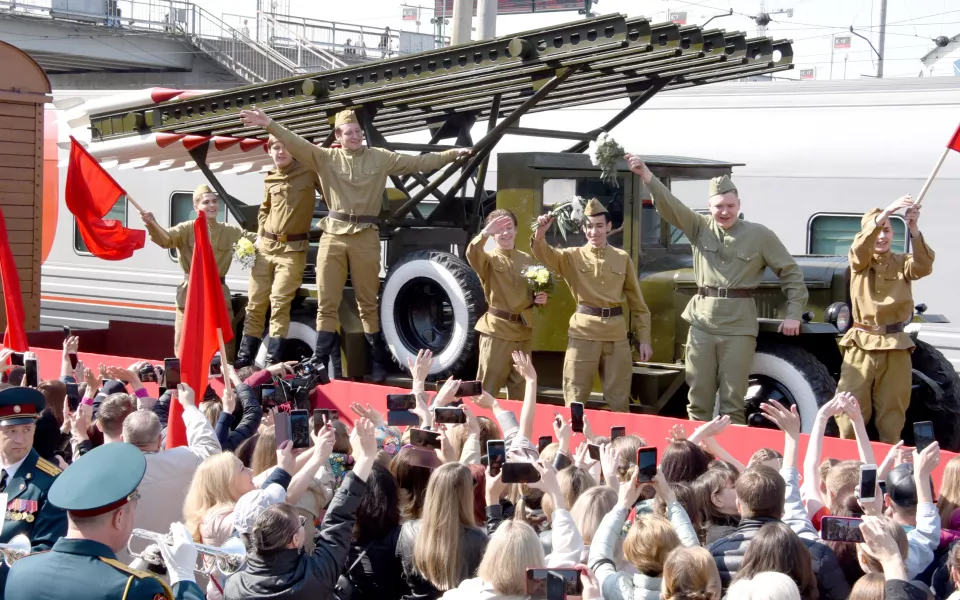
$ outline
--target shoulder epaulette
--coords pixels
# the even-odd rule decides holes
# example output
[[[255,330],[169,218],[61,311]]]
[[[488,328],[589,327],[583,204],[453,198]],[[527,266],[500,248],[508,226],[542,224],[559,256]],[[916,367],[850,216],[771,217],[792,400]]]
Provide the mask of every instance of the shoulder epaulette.
[[[43,458],[39,458],[37,461],[36,466],[38,469],[47,474],[53,476],[57,476],[62,472],[60,468]]]
[[[148,579],[152,579],[156,581],[161,585],[168,600],[173,600],[174,596],[170,587],[161,579],[152,573],[145,571],[137,570],[130,567],[126,564],[118,560],[104,557],[96,557],[101,561],[128,575],[139,580]]]

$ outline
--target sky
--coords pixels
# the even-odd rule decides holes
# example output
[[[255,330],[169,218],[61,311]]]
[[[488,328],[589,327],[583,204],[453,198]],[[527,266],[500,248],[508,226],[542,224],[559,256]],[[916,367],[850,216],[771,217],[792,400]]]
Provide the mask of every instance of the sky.
[[[646,16],[662,22],[670,11],[687,11],[687,24],[699,24],[716,15],[728,13],[732,9],[735,13],[715,20],[709,25],[756,34],[757,26],[752,17],[764,9],[772,18],[766,35],[794,40],[796,69],[781,76],[798,79],[800,69],[816,68],[816,79],[831,79],[831,48],[833,35],[848,35],[850,26],[878,46],[881,0],[598,0],[592,10],[597,14],[623,13],[629,16]],[[889,77],[916,77],[923,71],[919,58],[934,47],[932,39],[941,35],[951,37],[960,33],[960,3],[955,0],[888,0],[884,76]],[[291,15],[359,25],[416,31],[415,23],[401,20],[402,4],[423,6],[421,32],[430,32],[433,0],[282,0],[280,4],[289,3]],[[832,78],[837,79],[876,75],[876,56],[866,40],[853,36],[851,49],[836,50],[833,56]],[[574,12],[498,16],[497,34],[501,35],[553,25],[582,18]],[[194,0],[200,5],[214,13],[255,14],[257,0]],[[932,76],[954,76],[953,62],[960,59],[960,51],[934,65]],[[793,16],[772,13],[793,8]]]

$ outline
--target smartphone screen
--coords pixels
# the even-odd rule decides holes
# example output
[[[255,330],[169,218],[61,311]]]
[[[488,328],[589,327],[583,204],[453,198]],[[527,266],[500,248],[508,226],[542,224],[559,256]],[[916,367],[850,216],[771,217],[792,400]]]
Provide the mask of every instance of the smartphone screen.
[[[78,383],[66,383],[66,393],[68,401],[68,405],[71,412],[76,410],[80,403],[81,399],[80,398]]]
[[[600,450],[600,446],[596,444],[588,444],[588,454],[591,459],[595,461],[599,461],[601,455]]]
[[[505,440],[487,440],[487,459],[491,475],[495,476],[500,473],[505,462],[506,457]]]
[[[168,358],[164,360],[164,387],[167,389],[175,389],[181,382],[180,360],[177,358]]]
[[[922,422],[915,422],[914,424],[915,448],[918,453],[935,441],[934,434],[933,425],[931,421],[924,421]]]
[[[214,378],[222,375],[222,361],[221,357],[218,353],[214,355],[211,361],[209,369],[209,378]]]
[[[637,450],[637,481],[643,483],[653,481],[656,475],[657,469],[657,447],[644,447]]]
[[[615,426],[611,428],[611,432],[610,437],[611,441],[616,439],[625,435],[625,427],[621,426]]]
[[[69,339],[72,335],[71,330],[69,326],[63,326],[63,328],[64,340],[65,340]]]
[[[434,422],[440,424],[459,424],[466,423],[466,415],[461,408],[451,407],[437,407],[434,411]]]
[[[78,357],[76,353],[69,353],[68,355],[71,365],[71,369],[76,369],[78,362]]]
[[[280,448],[284,442],[292,440],[292,436],[291,432],[292,424],[291,414],[287,412],[278,412],[274,417],[276,443],[276,447]]]
[[[859,543],[863,543],[864,539],[859,528],[862,519],[840,517],[826,516],[821,519],[821,539],[829,541],[833,541]]]
[[[11,355],[10,361],[12,362],[10,364],[14,366],[24,366],[24,353],[18,353],[16,352]]]
[[[297,449],[306,448],[310,448],[310,431],[308,410],[303,409],[299,409],[290,411],[291,433],[291,438],[293,441],[293,447]]]
[[[527,462],[505,462],[502,466],[502,472],[501,481],[504,483],[533,483],[539,481],[541,477],[539,472],[535,467],[533,463]]]
[[[471,397],[480,396],[483,391],[481,381],[462,381],[454,397],[462,398],[463,397]]]
[[[575,569],[565,568],[555,568],[551,569],[543,568],[528,568],[526,571],[526,594],[535,597],[545,598],[548,594],[548,573],[559,577],[564,583],[564,594],[567,596],[581,596],[583,592],[579,571]]]
[[[274,384],[263,384],[259,386],[260,394],[261,406],[266,409],[276,406],[276,388]]]
[[[874,500],[877,487],[877,465],[864,465],[860,467],[860,500]]]
[[[322,409],[314,409],[313,414],[313,431],[314,435],[318,435],[324,424],[323,418],[325,413]]]
[[[409,410],[416,407],[416,394],[388,394],[386,397],[388,410]]]
[[[389,410],[387,413],[387,424],[390,426],[404,426],[415,427],[420,424],[419,416],[407,410]]]
[[[28,387],[35,388],[39,385],[38,366],[36,359],[26,359],[24,364],[25,372],[25,382]]]
[[[542,453],[546,447],[550,445],[553,441],[552,436],[540,436],[538,440],[538,452]]]
[[[572,432],[583,432],[584,404],[577,402],[573,402],[570,406],[572,426]]]
[[[410,431],[410,443],[415,446],[440,450],[441,446],[441,442],[440,433],[422,429],[415,428]]]

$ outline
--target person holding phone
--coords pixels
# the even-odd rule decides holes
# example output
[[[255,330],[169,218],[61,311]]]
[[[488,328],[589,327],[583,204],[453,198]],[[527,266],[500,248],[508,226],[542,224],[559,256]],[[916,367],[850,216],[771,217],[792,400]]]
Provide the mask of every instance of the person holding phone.
[[[628,253],[607,243],[607,238],[613,227],[608,211],[597,199],[591,199],[585,207],[583,230],[588,241],[584,246],[572,248],[553,248],[545,241],[545,234],[555,219],[548,214],[540,215],[531,243],[531,251],[546,267],[560,274],[568,285],[578,305],[569,322],[568,343],[563,365],[563,390],[565,403],[586,402],[592,391],[594,378],[600,373],[602,377],[603,396],[612,411],[625,412],[629,410],[629,399],[632,376],[632,356],[627,327],[638,347],[640,361],[650,361],[653,355],[651,343],[651,316],[641,293],[637,269]],[[624,315],[622,304],[629,305],[629,313]]]
[[[862,217],[860,231],[855,237],[848,254],[851,268],[851,317],[854,322],[840,342],[844,355],[837,392],[850,392],[858,399],[864,422],[874,421],[880,442],[895,444],[900,438],[911,396],[912,374],[911,352],[915,344],[903,325],[912,318],[914,310],[912,282],[931,274],[933,270],[934,252],[927,244],[918,227],[920,209],[909,195],[905,195],[884,209],[873,208]],[[891,251],[894,235],[890,217],[903,209],[913,251],[910,255]],[[847,416],[835,417],[843,438],[853,439],[855,434],[853,424]]]
[[[197,187],[193,194],[193,203],[194,211],[205,216],[208,224],[210,242],[218,269],[229,319],[233,320],[231,292],[224,280],[234,257],[234,245],[243,237],[252,242],[256,241],[256,235],[243,229],[237,225],[218,222],[219,200],[217,195],[208,185],[204,184]],[[194,235],[194,219],[189,219],[170,228],[160,226],[151,212],[146,211],[139,213],[151,240],[163,249],[176,249],[178,263],[183,271],[184,279],[177,288],[176,303],[174,354],[178,351],[186,298],[186,292],[195,244]],[[228,360],[234,356],[234,340],[225,344]]]
[[[483,387],[496,397],[505,384],[510,398],[521,398],[524,388],[524,379],[514,369],[510,357],[515,350],[530,355],[532,347],[533,307],[546,305],[547,293],[532,294],[523,274],[526,268],[535,264],[532,256],[515,248],[518,223],[515,214],[505,209],[496,209],[487,216],[483,230],[469,243],[465,254],[468,262],[480,278],[488,308],[486,313],[479,318],[475,328],[480,334],[477,380],[482,381]],[[492,236],[496,247],[487,251],[486,246]]]

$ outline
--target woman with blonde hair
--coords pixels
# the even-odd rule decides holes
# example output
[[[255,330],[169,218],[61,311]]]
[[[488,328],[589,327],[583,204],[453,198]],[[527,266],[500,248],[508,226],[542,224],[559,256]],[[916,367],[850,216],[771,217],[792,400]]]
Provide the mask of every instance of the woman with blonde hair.
[[[664,564],[662,577],[661,600],[720,600],[722,591],[720,576],[715,560],[709,551],[701,547],[684,547],[680,546],[669,553]]]
[[[853,587],[848,600],[884,600],[884,591],[886,579],[884,574],[882,573],[869,573],[860,578]]]
[[[397,549],[403,564],[404,578],[411,591],[411,596],[423,600],[433,600],[446,591],[454,589],[475,572],[481,561],[487,542],[487,535],[474,521],[474,479],[467,467],[458,463],[447,463],[434,471],[427,485],[421,519],[407,521],[403,524]]]
[[[900,552],[901,556],[905,561],[907,557],[909,546],[907,535],[903,527],[898,523],[889,517],[876,517],[875,520],[880,529],[894,540]],[[860,566],[866,574],[873,573],[883,573],[883,567],[879,560],[872,555],[868,546],[866,543],[857,544],[857,555]]]
[[[960,455],[949,460],[944,469],[942,483],[940,491],[940,496],[937,502],[937,506],[943,528],[954,530],[960,529]]]
[[[571,514],[582,537],[585,548],[582,562],[586,564],[587,552],[603,519],[617,505],[617,492],[606,486],[594,486],[580,495],[570,510]]]

